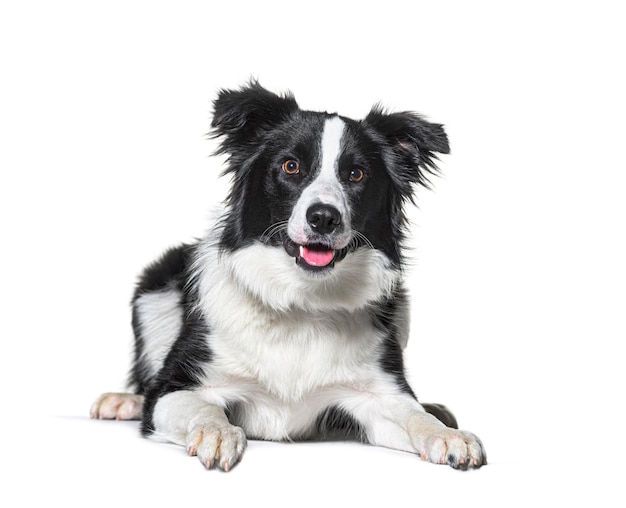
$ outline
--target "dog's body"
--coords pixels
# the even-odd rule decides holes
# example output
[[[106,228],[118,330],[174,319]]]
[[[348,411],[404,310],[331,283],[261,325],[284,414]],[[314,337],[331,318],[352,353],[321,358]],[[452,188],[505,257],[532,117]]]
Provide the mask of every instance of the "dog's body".
[[[413,185],[425,182],[424,172],[434,168],[433,152],[448,153],[448,143],[443,128],[410,113],[386,114],[376,108],[361,122],[334,115],[300,110],[292,96],[278,96],[253,83],[237,91],[223,91],[215,102],[214,129],[222,141],[221,151],[229,155],[228,172],[232,173],[232,188],[223,211],[203,241],[171,250],[142,274],[133,301],[133,323],[136,340],[136,353],[130,383],[136,394],[105,394],[92,406],[93,418],[142,418],[142,434],[183,445],[208,467],[217,465],[226,471],[239,461],[248,438],[276,440],[311,439],[340,431],[374,444],[420,454],[423,459],[460,468],[479,467],[487,461],[481,443],[473,434],[453,429],[457,422],[442,406],[420,406],[404,375],[402,352],[409,335],[408,306],[402,280],[403,256],[404,202],[412,199]]]

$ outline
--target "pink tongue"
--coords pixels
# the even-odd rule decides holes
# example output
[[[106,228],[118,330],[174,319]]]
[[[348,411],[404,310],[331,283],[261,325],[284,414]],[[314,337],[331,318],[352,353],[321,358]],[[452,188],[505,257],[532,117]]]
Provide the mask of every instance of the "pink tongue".
[[[332,261],[334,256],[334,251],[329,249],[328,250],[314,249],[309,248],[305,246],[300,246],[300,255],[308,265],[321,267],[329,265]]]

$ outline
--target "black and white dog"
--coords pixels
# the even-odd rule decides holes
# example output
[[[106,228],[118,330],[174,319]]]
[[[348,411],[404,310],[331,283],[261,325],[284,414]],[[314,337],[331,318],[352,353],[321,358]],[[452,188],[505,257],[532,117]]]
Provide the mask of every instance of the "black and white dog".
[[[190,455],[197,455],[205,466],[230,470],[241,458],[247,439],[290,440],[321,438],[338,432],[377,445],[419,454],[422,459],[463,469],[484,466],[487,457],[480,440],[471,433],[457,430],[453,415],[441,405],[420,405],[405,377],[402,352],[409,335],[409,310],[403,280],[404,204],[411,201],[415,185],[425,183],[427,173],[435,170],[435,154],[450,151],[443,128],[412,113],[387,114],[376,106],[361,122],[333,114],[301,110],[292,95],[278,96],[253,82],[238,90],[222,90],[214,104],[213,132],[221,141],[220,152],[229,155],[227,171],[233,178],[225,208],[204,240],[172,249],[143,272],[133,299],[135,354],[130,381],[134,394],[104,394],[92,405],[93,418],[142,419],[143,435],[183,445]]]

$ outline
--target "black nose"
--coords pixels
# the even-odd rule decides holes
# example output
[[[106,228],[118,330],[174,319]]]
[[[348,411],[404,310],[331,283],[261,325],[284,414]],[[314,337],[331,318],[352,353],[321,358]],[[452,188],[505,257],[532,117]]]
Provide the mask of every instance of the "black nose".
[[[320,234],[329,234],[336,230],[341,223],[341,216],[339,211],[335,208],[333,206],[321,204],[315,204],[308,209],[306,215],[307,222],[314,231]]]

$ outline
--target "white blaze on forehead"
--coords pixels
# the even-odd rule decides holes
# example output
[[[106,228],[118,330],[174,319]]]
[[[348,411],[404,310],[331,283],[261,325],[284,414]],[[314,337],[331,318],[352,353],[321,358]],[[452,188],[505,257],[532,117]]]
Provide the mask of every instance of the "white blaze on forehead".
[[[321,147],[321,160],[320,173],[317,179],[332,180],[336,179],[336,168],[341,149],[341,142],[345,128],[345,123],[338,117],[333,117],[326,120],[322,136]]]

